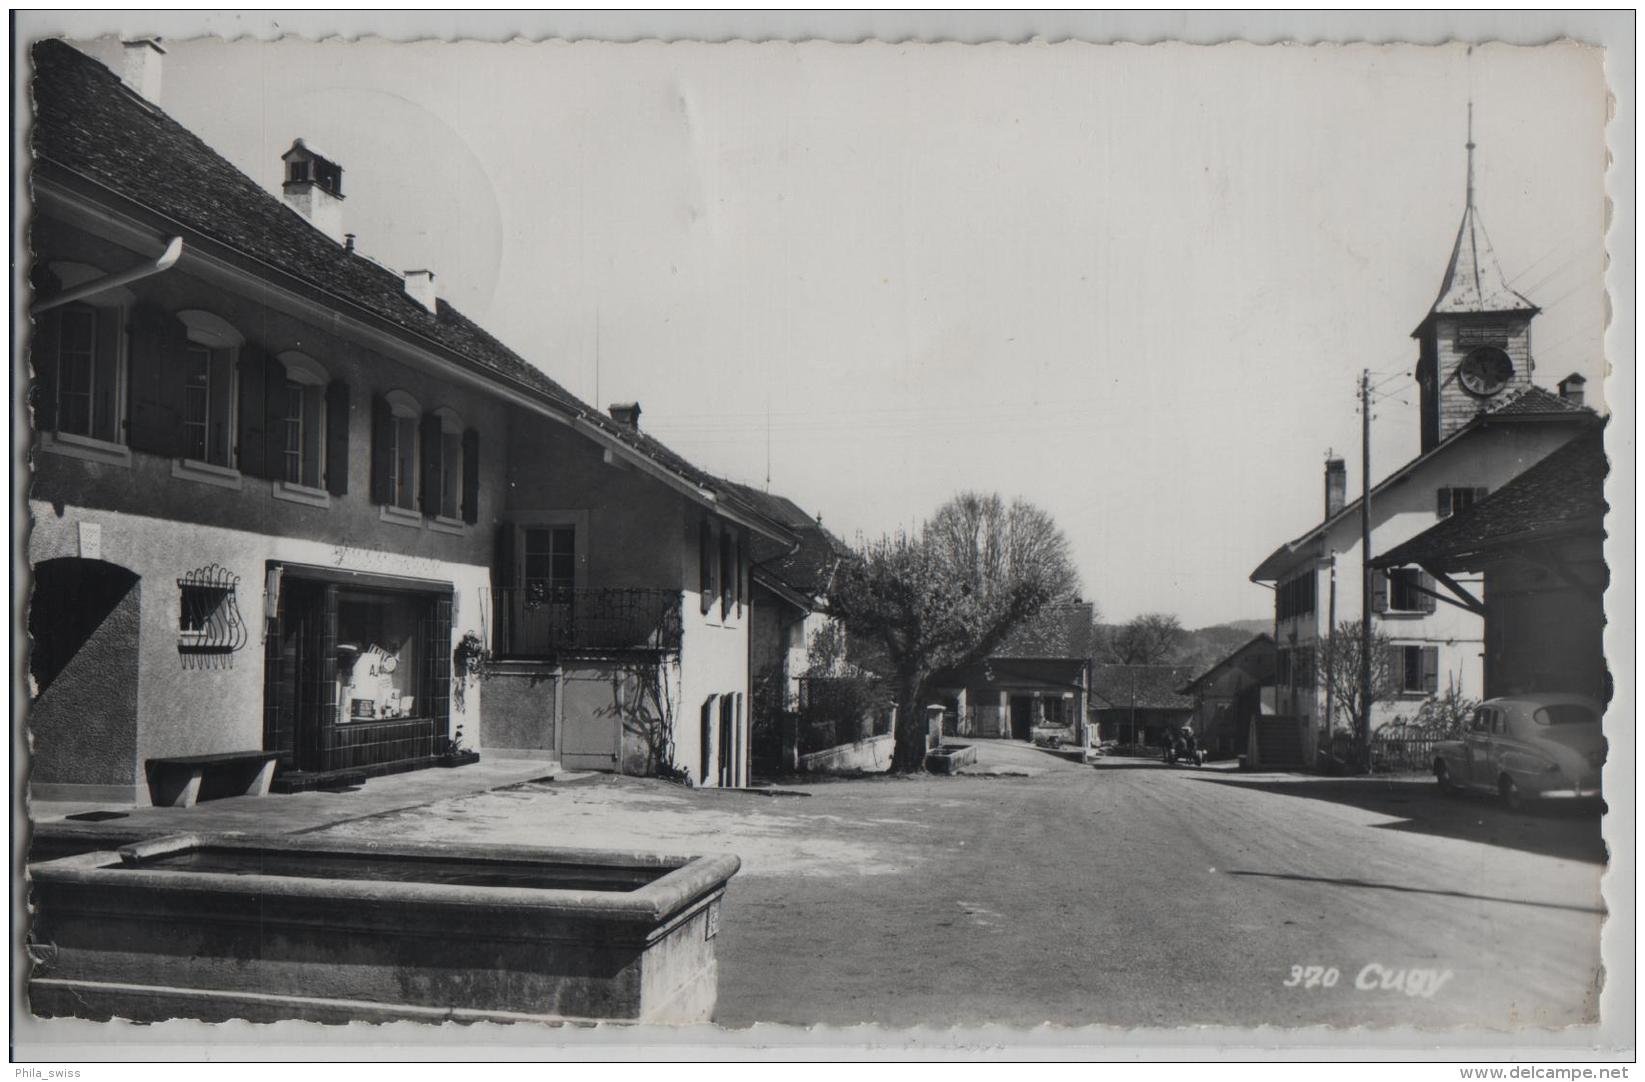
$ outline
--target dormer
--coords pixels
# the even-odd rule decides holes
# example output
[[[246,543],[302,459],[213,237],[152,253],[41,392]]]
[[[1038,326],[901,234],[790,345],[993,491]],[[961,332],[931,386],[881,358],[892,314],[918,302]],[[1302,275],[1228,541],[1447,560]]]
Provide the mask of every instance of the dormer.
[[[344,243],[342,212],[342,167],[337,162],[298,138],[281,158],[284,164],[283,198],[286,203],[301,214],[313,225],[339,244]]]

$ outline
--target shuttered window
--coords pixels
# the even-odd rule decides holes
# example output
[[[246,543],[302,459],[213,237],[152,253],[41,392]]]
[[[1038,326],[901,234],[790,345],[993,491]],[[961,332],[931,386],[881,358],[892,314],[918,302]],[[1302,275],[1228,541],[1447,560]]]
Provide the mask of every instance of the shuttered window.
[[[1402,644],[1391,647],[1389,655],[1392,684],[1399,695],[1429,695],[1438,692],[1438,647],[1416,644],[1406,645]]]
[[[1437,489],[1437,517],[1444,518],[1462,511],[1488,496],[1489,489],[1485,487],[1469,486],[1444,486]]]
[[[1417,568],[1399,568],[1389,570],[1386,574],[1386,603],[1384,611],[1400,613],[1430,613],[1435,611],[1434,583],[1431,577]]]

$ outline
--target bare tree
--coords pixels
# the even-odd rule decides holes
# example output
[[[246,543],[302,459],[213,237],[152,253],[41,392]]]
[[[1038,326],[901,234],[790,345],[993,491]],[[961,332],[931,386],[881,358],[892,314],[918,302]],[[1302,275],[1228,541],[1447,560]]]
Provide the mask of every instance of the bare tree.
[[[1391,698],[1394,692],[1390,642],[1384,633],[1376,632],[1372,640],[1370,698],[1366,700],[1361,684],[1362,629],[1357,621],[1344,621],[1334,628],[1319,652],[1319,676],[1332,702],[1334,728],[1346,729],[1350,734],[1359,734],[1358,720],[1365,715],[1374,702]]]
[[[895,682],[898,716],[893,771],[916,772],[924,769],[925,734],[920,710],[931,674],[939,669],[964,667],[982,660],[999,647],[1012,630],[1047,604],[1072,597],[1079,588],[1066,540],[1049,515],[1023,500],[1006,504],[998,495],[963,493],[942,506],[917,535],[898,535],[867,544],[842,570],[830,595],[831,612],[845,622],[849,635],[873,640],[881,646]]]
[[[1176,616],[1162,613],[1147,613],[1139,616],[1114,630],[1108,647],[1115,661],[1122,664],[1147,665],[1164,664],[1174,657],[1186,633]]]

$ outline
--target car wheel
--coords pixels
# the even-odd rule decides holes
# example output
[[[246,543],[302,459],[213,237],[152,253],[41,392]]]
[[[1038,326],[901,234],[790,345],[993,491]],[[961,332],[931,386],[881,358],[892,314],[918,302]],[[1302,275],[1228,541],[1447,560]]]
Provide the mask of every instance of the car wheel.
[[[1520,789],[1513,780],[1505,775],[1499,782],[1499,793],[1504,806],[1509,812],[1518,813],[1524,811],[1524,801]]]
[[[1441,793],[1447,796],[1460,796],[1460,789],[1452,779],[1446,764],[1442,762],[1435,765],[1435,773],[1436,780]]]

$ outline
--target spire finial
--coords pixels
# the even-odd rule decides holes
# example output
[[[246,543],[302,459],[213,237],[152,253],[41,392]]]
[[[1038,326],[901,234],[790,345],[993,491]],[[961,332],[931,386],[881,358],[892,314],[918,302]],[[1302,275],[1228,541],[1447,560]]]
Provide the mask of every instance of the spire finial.
[[[1471,97],[1468,103],[1467,148],[1467,179],[1466,206],[1471,209],[1474,204],[1474,155],[1475,145],[1473,137],[1473,103]]]

